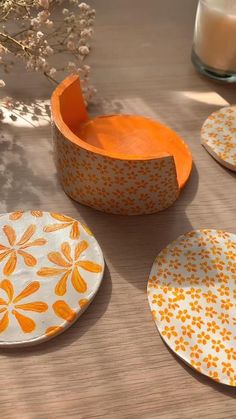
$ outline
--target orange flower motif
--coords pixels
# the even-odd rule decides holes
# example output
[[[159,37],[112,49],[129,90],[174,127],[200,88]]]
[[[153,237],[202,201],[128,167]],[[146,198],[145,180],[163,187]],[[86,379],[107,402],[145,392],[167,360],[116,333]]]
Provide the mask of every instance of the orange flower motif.
[[[166,300],[164,298],[162,294],[154,294],[153,297],[152,303],[155,304],[157,304],[160,308],[163,304],[163,302],[164,304]]]
[[[210,354],[208,354],[208,356],[203,359],[203,362],[205,362],[208,369],[209,368],[213,367],[217,368],[217,361],[219,361],[219,358]]]
[[[186,280],[184,276],[180,274],[175,274],[174,272],[173,277],[174,282],[178,283],[176,284],[182,285],[184,284]]]
[[[220,341],[222,340],[216,340],[212,339],[212,349],[213,349],[217,352],[221,351],[220,350],[220,349],[224,349],[225,347],[225,345]]]
[[[71,227],[70,234],[70,238],[73,239],[78,239],[80,236],[79,226],[79,222],[70,217],[55,213],[50,213],[50,215],[56,220],[61,222],[59,223],[58,223],[50,225],[44,227],[44,231],[47,232],[52,232],[66,228]]]
[[[180,265],[179,261],[177,260],[173,260],[173,259],[169,261],[169,266],[174,269],[178,269]]]
[[[234,359],[232,360],[236,360],[236,350],[233,348],[228,348],[230,349],[225,349],[225,353],[227,354],[227,359],[229,360]]]
[[[157,276],[162,278],[165,279],[169,278],[171,274],[169,270],[165,269],[159,269],[157,273]],[[166,284],[166,286],[169,286],[169,284]]]
[[[182,336],[179,339],[175,340],[175,351],[177,351],[181,350],[185,352],[186,350],[186,348],[189,344],[189,342],[185,341],[184,340]]]
[[[184,266],[188,272],[196,272],[197,270],[197,268],[195,264],[191,263],[188,263],[185,265]]]
[[[186,278],[186,282],[187,281],[192,285],[198,285],[200,281],[200,278],[192,274],[192,275]]]
[[[191,316],[189,315],[187,310],[185,309],[183,310],[179,310],[177,315],[176,318],[180,320],[184,323],[186,320],[191,318]]]
[[[10,225],[6,225],[3,227],[3,231],[7,239],[10,246],[7,246],[0,244],[0,262],[8,257],[8,260],[5,265],[3,269],[4,275],[8,276],[13,273],[16,267],[17,263],[17,255],[19,255],[23,258],[26,265],[31,267],[36,265],[37,261],[36,258],[24,250],[30,247],[39,246],[46,244],[46,240],[42,238],[39,238],[31,242],[28,242],[34,234],[36,230],[36,226],[32,224],[26,230],[18,241],[17,240],[15,231]]]
[[[205,276],[205,277],[202,281],[202,283],[206,285],[206,287],[210,287],[215,285],[215,279],[213,278],[208,277],[210,276]]]
[[[207,245],[207,241],[201,237],[199,237],[198,240],[198,246],[200,247],[204,247],[204,249]]]
[[[170,286],[168,285],[170,284],[165,284],[167,285],[161,285],[160,287],[165,294],[167,294],[167,293],[172,291],[172,287]]]
[[[222,299],[221,302],[221,308],[225,310],[229,310],[232,306],[233,308],[233,302],[232,304],[230,299]]]
[[[202,307],[199,303],[198,305],[198,301],[193,301],[195,302],[190,302],[189,304],[191,308],[192,311],[196,311],[198,313],[201,311]]]
[[[211,236],[209,235],[208,237],[209,243],[214,244],[219,244],[219,241],[215,238],[217,237]]]
[[[227,284],[229,281],[229,276],[222,273],[218,273],[215,278],[216,278],[216,279],[219,283],[223,283]]]
[[[199,253],[198,253],[202,260],[203,259],[208,259],[210,256],[210,252],[208,250],[204,249],[202,249],[202,251],[201,249]]]
[[[217,297],[217,295],[213,294],[212,291],[208,291],[207,293],[203,293],[203,295],[206,299],[207,303],[216,303]]]
[[[229,261],[227,267],[227,271],[228,271],[234,274],[236,273],[236,263],[231,261]]]
[[[185,336],[189,336],[187,337],[192,338],[192,336],[195,332],[191,327],[190,325],[186,325],[188,326],[183,326],[181,327],[183,335]]]
[[[232,260],[236,260],[236,253],[232,251],[227,251],[229,252],[225,252],[225,254],[226,258]]]
[[[169,340],[172,336],[175,337],[177,336],[177,333],[175,327],[176,326],[165,326],[164,330],[162,332],[163,336],[166,336]]]
[[[195,261],[196,259],[196,253],[191,251],[188,251],[185,253],[184,254],[188,260],[189,261]]]
[[[207,262],[204,262],[200,263],[200,268],[206,273],[210,272],[212,268],[211,267]]]
[[[222,249],[220,247],[214,246],[211,248],[211,253],[214,255],[219,255],[219,257],[222,253]]]
[[[213,267],[218,270],[222,270],[221,271],[224,269],[225,263],[221,258],[217,257],[213,260],[212,261]]]
[[[69,322],[73,322],[75,320],[76,316],[76,312],[70,308],[68,304],[64,301],[62,300],[58,300],[60,301],[56,301],[52,306],[53,309],[56,315],[64,320]]]
[[[194,326],[196,325],[200,330],[202,326],[203,325],[205,324],[202,318],[203,317],[197,316],[193,316],[192,319],[192,325]]]
[[[221,296],[229,296],[229,287],[225,286],[226,285],[221,285],[217,290]]]
[[[174,309],[179,308],[179,304],[177,304],[175,299],[169,298],[168,299],[168,308],[171,309],[176,310]]]
[[[9,215],[9,219],[12,220],[17,220],[21,218],[25,212],[20,210],[20,211],[13,212]],[[30,211],[31,215],[35,217],[41,217],[43,216],[43,212],[41,211],[32,211],[34,210]]]
[[[199,348],[197,344],[191,347],[190,348],[190,358],[194,358],[199,359],[201,354],[204,352]]]
[[[164,320],[169,323],[170,323],[170,320],[172,316],[173,318],[173,313],[169,310],[166,308],[163,310],[159,311],[159,313],[161,317],[161,321],[165,321]]]
[[[185,300],[184,289],[180,288],[176,288],[172,291],[172,295],[173,294],[175,298],[173,299],[176,301]]]
[[[182,251],[180,247],[175,247],[170,250],[170,251],[173,256],[179,256],[180,255]]]
[[[66,293],[67,289],[67,281],[69,277],[71,277],[71,281],[74,288],[77,292],[82,293],[86,292],[87,288],[87,283],[80,274],[79,269],[83,269],[89,272],[98,273],[102,271],[102,267],[99,265],[91,261],[80,259],[81,254],[87,249],[89,245],[86,241],[80,241],[75,247],[74,256],[71,255],[71,245],[67,242],[62,243],[61,248],[62,255],[60,252],[52,252],[48,254],[48,260],[60,268],[48,267],[43,267],[36,273],[40,276],[45,277],[49,277],[53,276],[62,275],[60,279],[55,288],[55,293],[60,296],[62,296]]]
[[[160,280],[156,278],[158,277],[155,275],[153,276],[149,279],[149,287],[153,288],[158,289],[160,285]]]
[[[221,363],[222,367],[222,373],[226,373],[228,377],[232,374],[234,374],[234,370],[231,364],[232,363],[227,362],[223,362]]]
[[[24,333],[31,333],[35,329],[36,325],[34,321],[30,318],[25,316],[21,313],[21,310],[25,311],[29,311],[41,313],[47,311],[48,307],[46,303],[38,301],[22,304],[18,304],[21,300],[36,292],[40,287],[40,282],[35,281],[26,286],[21,293],[14,297],[14,289],[12,283],[7,279],[5,279],[0,282],[0,288],[4,291],[7,296],[6,300],[5,298],[0,298],[0,313],[4,313],[4,314],[0,321],[0,333],[4,332],[8,328],[9,322],[9,314],[12,313],[15,317],[18,322],[21,329]]]
[[[229,314],[225,313],[221,313],[218,317],[218,318],[222,323],[223,324],[229,324]]]
[[[191,288],[190,290],[185,293],[189,295],[191,295],[189,296],[193,299],[199,299],[201,295],[201,289],[199,289]]]
[[[217,322],[213,321],[212,322],[208,322],[207,324],[208,328],[207,329],[208,332],[217,333],[215,332],[221,328],[215,323]]]
[[[225,328],[220,333],[222,337],[223,341],[229,341],[232,334],[230,331]]]
[[[207,343],[210,339],[210,335],[209,335],[204,332],[202,332],[197,335],[198,341],[198,343],[205,345],[207,344]]]
[[[232,242],[234,241],[228,240],[225,244],[225,247],[226,245],[227,249],[232,250],[236,249],[236,243]]]
[[[213,318],[217,313],[214,309],[213,307],[206,307],[205,314],[206,317]]]

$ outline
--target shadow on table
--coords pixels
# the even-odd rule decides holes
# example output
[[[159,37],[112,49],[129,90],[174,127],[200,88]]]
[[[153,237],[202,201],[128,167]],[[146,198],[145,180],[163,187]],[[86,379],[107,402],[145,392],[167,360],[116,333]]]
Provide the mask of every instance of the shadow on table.
[[[227,384],[218,383],[214,381],[208,377],[198,372],[191,367],[180,358],[166,345],[164,341],[163,341],[165,346],[170,353],[177,362],[195,379],[199,381],[200,383],[204,385],[208,385],[214,389],[215,390],[227,396],[235,399],[236,397],[236,388],[226,385]]]
[[[41,208],[42,200],[47,200],[47,197],[51,197],[59,187],[53,160],[51,142],[48,141],[48,127],[13,127],[8,124],[3,124],[0,128],[0,171],[1,211],[8,212],[14,211],[17,209],[32,208],[32,202],[35,209]],[[51,175],[55,173],[55,176]]]
[[[0,354],[10,357],[16,357],[20,358],[28,355],[33,356],[41,355],[45,353],[54,352],[72,344],[74,342],[78,341],[83,335],[87,333],[89,329],[95,325],[97,321],[101,318],[106,311],[112,294],[112,284],[110,274],[108,269],[106,266],[103,281],[95,298],[80,318],[70,327],[66,331],[46,342],[35,346],[12,348],[4,348],[0,349]]]
[[[151,215],[139,216],[120,216],[103,213],[78,204],[73,202],[80,215],[92,230],[101,246],[108,264],[126,280],[141,290],[146,292],[147,281],[154,259],[163,247],[183,233],[190,231],[192,227],[185,212],[186,207],[191,203],[198,189],[198,174],[196,168],[194,167],[188,183],[182,192],[176,203],[170,208],[162,212]]]

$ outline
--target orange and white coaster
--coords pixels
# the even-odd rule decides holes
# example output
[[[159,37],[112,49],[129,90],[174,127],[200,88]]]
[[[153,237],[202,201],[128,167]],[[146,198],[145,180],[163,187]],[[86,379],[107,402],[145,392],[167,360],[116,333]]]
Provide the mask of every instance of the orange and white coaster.
[[[221,164],[227,168],[231,170],[236,171],[236,106],[232,106],[230,107],[225,107],[209,116],[203,125],[201,132],[201,138],[202,144],[211,155]]]
[[[27,212],[17,211],[19,212],[5,214],[0,217],[0,346],[13,346],[35,344],[53,337],[67,328],[79,317],[93,299],[100,285],[104,269],[104,261],[101,249],[89,229],[74,219],[64,215],[39,211],[31,211]]]
[[[170,348],[187,363],[198,371],[216,381],[236,387],[236,251],[236,235],[222,231],[212,230],[196,230],[180,237],[161,251],[154,262],[148,283],[148,298],[154,320],[161,336]]]

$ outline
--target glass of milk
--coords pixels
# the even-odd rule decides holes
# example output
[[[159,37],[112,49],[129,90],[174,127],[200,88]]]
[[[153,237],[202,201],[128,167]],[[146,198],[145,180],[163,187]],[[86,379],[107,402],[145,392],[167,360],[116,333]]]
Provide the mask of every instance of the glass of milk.
[[[236,82],[236,0],[199,0],[198,8],[197,12],[192,55],[192,60],[196,68],[202,73],[214,79],[229,82]]]

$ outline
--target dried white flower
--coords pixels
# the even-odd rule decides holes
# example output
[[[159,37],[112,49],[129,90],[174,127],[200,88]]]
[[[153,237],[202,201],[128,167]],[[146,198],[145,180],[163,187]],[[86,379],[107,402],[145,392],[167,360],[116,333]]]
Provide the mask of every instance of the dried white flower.
[[[46,10],[44,10],[38,13],[38,18],[39,22],[46,22],[49,16],[49,12]]]
[[[67,65],[68,70],[73,72],[74,71],[75,71],[77,66],[76,65],[74,62],[68,62],[68,67]]]
[[[78,6],[81,11],[88,11],[90,9],[89,5],[83,2],[84,3],[80,3]]]
[[[80,34],[82,38],[89,38],[91,37],[93,33],[92,29],[84,29],[80,32],[82,33]]]
[[[48,73],[50,76],[54,76],[56,73],[56,69],[55,68],[51,68]]]
[[[79,54],[82,56],[85,56],[89,54],[89,48],[86,46],[82,46],[77,50],[79,50]]]
[[[49,0],[39,0],[39,5],[44,8],[47,9],[49,8]]]
[[[54,25],[53,21],[48,19],[45,23],[47,27],[51,29]]]
[[[49,46],[46,46],[45,51],[48,55],[52,55],[54,51],[52,50],[54,49]]]
[[[39,40],[40,39],[45,35],[40,31],[39,30],[36,34],[36,36]]]
[[[4,72],[8,73],[12,69],[15,57],[22,59],[28,71],[36,71],[41,72],[47,77],[52,80],[59,77],[62,78],[66,72],[72,72],[80,75],[82,88],[85,96],[90,97],[93,91],[89,84],[89,75],[90,67],[83,64],[85,59],[90,51],[90,40],[93,34],[93,30],[95,11],[86,3],[79,0],[39,0],[0,0],[0,15],[4,16],[1,22],[1,31],[3,36],[0,42],[0,63]],[[13,101],[7,98],[4,106],[10,108],[14,106]],[[58,10],[54,5],[62,5],[61,10],[58,21]],[[0,79],[0,87],[5,87],[5,82]],[[14,20],[14,31],[11,24]],[[0,109],[0,120],[2,114]]]

